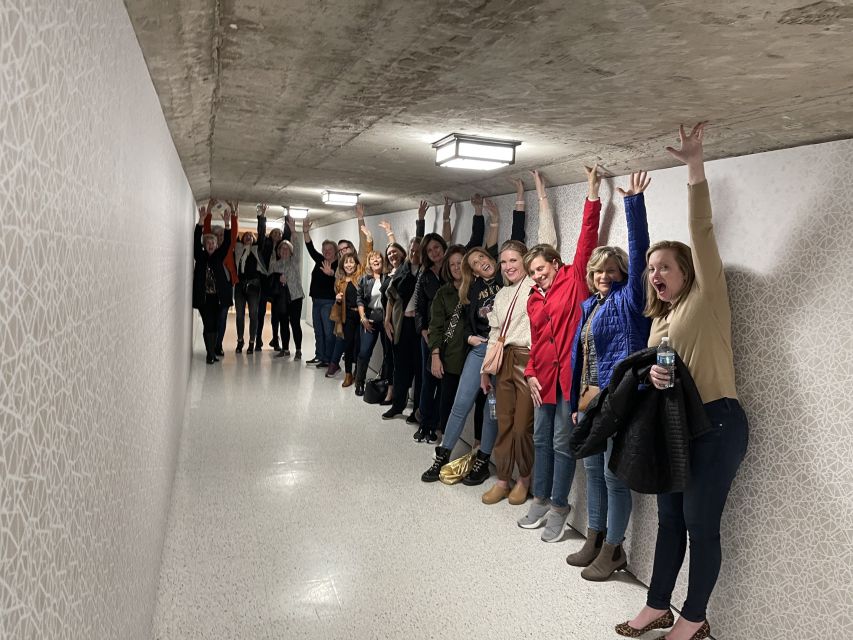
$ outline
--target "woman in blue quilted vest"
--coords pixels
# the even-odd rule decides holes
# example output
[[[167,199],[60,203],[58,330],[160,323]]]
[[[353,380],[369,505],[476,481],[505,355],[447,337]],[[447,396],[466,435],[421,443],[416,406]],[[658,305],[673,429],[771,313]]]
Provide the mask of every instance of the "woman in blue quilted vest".
[[[594,249],[587,266],[587,282],[592,296],[582,303],[582,318],[574,338],[572,353],[573,376],[570,403],[573,420],[578,424],[591,400],[608,384],[615,364],[630,354],[646,347],[651,323],[643,316],[645,305],[645,255],[650,243],[643,193],[651,181],[644,172],[632,173],[629,189],[617,189],[623,197],[627,223],[629,254],[619,247],[602,246]],[[585,580],[606,581],[614,572],[628,567],[622,545],[632,509],[631,491],[608,467],[613,443],[611,437],[606,452],[583,459],[587,480],[588,529],[586,542],[580,550],[567,557],[567,564],[585,567],[581,574]]]

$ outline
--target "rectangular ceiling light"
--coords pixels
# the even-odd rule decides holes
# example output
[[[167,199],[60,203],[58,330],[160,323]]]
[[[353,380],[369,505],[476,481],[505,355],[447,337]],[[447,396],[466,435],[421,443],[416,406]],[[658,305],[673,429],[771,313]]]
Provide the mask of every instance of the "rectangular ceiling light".
[[[436,149],[436,165],[446,167],[479,170],[491,170],[514,164],[515,160],[515,149],[521,142],[480,137],[465,134],[453,133],[434,143],[432,147]]]
[[[353,206],[358,203],[358,198],[360,194],[340,191],[326,190],[328,191],[323,191],[321,195],[323,203],[331,205]]]
[[[289,214],[293,219],[298,220],[302,220],[306,219],[308,214],[309,210],[308,208],[298,207],[288,207]]]

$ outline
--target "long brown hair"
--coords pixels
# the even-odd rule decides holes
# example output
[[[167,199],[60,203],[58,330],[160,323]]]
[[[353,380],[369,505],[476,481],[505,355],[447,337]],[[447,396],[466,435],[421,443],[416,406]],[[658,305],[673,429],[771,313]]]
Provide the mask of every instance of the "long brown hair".
[[[476,254],[481,254],[496,264],[497,269],[497,263],[484,247],[478,246],[470,249],[464,254],[462,265],[462,278],[459,290],[459,300],[464,305],[469,303],[468,294],[475,277],[472,269],[468,262],[470,257]]]
[[[337,270],[335,276],[337,282],[349,280],[355,284],[363,274],[364,270],[358,258],[358,254],[352,253],[353,254],[348,254],[339,259]],[[344,262],[351,259],[354,261],[356,266],[356,270],[352,276],[347,275],[344,270]]]
[[[695,281],[695,271],[693,263],[691,247],[681,242],[675,241],[660,241],[651,245],[646,253],[645,287],[646,291],[646,305],[644,311],[645,316],[651,318],[661,318],[666,316],[690,293]],[[676,263],[681,269],[685,275],[685,283],[678,295],[671,302],[666,302],[658,298],[657,291],[650,281],[648,265],[650,257],[655,251],[668,249],[673,252]]]

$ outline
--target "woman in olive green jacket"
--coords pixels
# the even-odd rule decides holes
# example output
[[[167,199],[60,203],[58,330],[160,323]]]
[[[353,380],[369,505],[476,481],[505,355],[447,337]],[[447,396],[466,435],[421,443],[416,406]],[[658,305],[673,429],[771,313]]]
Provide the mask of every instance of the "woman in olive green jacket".
[[[466,341],[465,322],[465,310],[459,301],[458,290],[461,283],[463,257],[467,249],[462,245],[452,245],[447,249],[442,266],[442,279],[446,282],[438,290],[431,307],[428,344],[431,358],[430,367],[432,375],[440,380],[439,425],[442,432],[451,410],[468,349]],[[478,402],[480,410],[478,414],[482,415],[482,402]],[[424,433],[422,439],[431,434]],[[482,424],[482,418],[478,424]]]

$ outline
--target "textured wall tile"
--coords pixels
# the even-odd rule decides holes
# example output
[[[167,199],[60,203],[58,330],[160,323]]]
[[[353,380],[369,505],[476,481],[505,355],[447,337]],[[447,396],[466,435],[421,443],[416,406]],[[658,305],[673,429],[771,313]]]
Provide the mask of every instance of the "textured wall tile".
[[[726,268],[733,316],[733,343],[739,394],[750,421],[750,448],[731,492],[723,523],[723,569],[708,612],[718,638],[771,638],[784,628],[786,638],[837,638],[853,632],[853,541],[850,528],[853,521],[853,396],[853,258],[853,206],[847,193],[853,164],[853,141],[842,141],[712,162],[707,165],[717,239]],[[652,242],[666,238],[688,242],[686,168],[655,171],[646,198]],[[657,527],[655,498],[636,494],[626,545],[632,571],[647,584],[650,578]],[[563,258],[572,260],[587,186],[578,184],[549,189],[552,208],[556,211]],[[621,198],[613,193],[625,177],[604,183],[600,243],[628,246]],[[585,479],[579,465],[571,495],[573,524],[582,531],[586,528]],[[387,215],[403,241],[414,235],[414,211]],[[317,237],[356,237],[355,222],[347,221],[317,230]],[[538,218],[536,193],[528,192],[528,246],[535,243]],[[513,195],[496,198],[505,214],[500,238],[509,237]],[[687,558],[672,603],[679,608],[686,595]],[[466,242],[471,223],[463,218],[456,240]],[[376,237],[382,237],[375,217],[367,220]],[[471,216],[470,204],[462,206],[464,218]]]
[[[0,200],[4,203],[0,226],[0,638],[149,638],[161,553],[186,392],[190,327],[189,294],[193,200],[125,10],[120,1],[56,3],[45,0],[8,0],[0,4]]]

